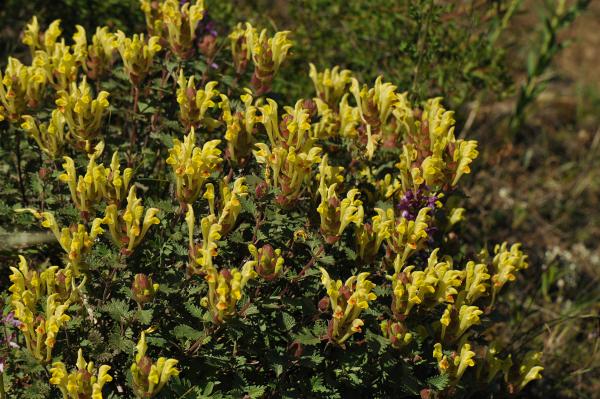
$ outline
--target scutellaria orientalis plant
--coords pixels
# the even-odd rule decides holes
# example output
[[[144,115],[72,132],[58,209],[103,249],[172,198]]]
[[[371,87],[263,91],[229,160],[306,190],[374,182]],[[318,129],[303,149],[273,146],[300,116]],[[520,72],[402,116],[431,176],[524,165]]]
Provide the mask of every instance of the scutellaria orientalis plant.
[[[246,23],[218,35],[202,29],[209,19],[203,1],[140,1],[148,32],[130,35],[101,26],[91,36],[79,25],[71,38],[63,36],[59,20],[43,31],[34,17],[22,35],[31,57],[28,62],[10,58],[0,77],[0,118],[5,134],[23,135],[35,153],[46,192],[60,197],[61,201],[37,201],[17,207],[18,216],[49,230],[55,243],[22,256],[11,267],[8,307],[18,334],[15,343],[34,365],[30,377],[47,380],[47,395],[67,398],[138,397],[272,397],[387,397],[412,394],[450,396],[476,392],[486,385],[516,393],[541,375],[541,352],[513,353],[492,334],[503,293],[529,263],[519,244],[500,243],[491,249],[455,249],[447,244],[467,215],[457,206],[461,184],[478,155],[478,142],[458,137],[453,112],[445,109],[441,97],[413,105],[407,93],[381,77],[371,84],[359,82],[350,70],[306,68],[316,91],[294,101],[277,92],[277,73],[293,52],[291,31],[271,33]],[[3,374],[22,367],[10,354],[2,354]],[[22,378],[9,389],[17,396],[29,388]]]

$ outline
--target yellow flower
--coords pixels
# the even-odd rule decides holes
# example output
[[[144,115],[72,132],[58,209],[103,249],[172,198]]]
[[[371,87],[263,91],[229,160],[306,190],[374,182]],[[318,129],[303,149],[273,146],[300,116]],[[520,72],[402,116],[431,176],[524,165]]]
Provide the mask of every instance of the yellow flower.
[[[109,104],[108,99],[109,93],[105,91],[100,91],[94,100],[92,96],[92,92],[85,75],[78,86],[74,81],[68,90],[62,90],[57,93],[56,105],[64,117],[68,126],[71,136],[85,144],[86,151],[89,145],[88,142],[98,136],[102,128],[102,122],[108,111]]]
[[[150,6],[141,6],[146,14],[149,27],[155,29],[158,34],[160,30],[166,38],[172,51],[179,57],[183,59],[189,58],[193,53],[193,44],[196,37],[196,28],[198,24],[202,19],[204,15],[204,0],[195,1],[194,4],[186,2],[183,6],[176,0],[166,0],[158,5],[156,16],[153,16],[151,12],[146,11]]]
[[[92,79],[98,79],[106,75],[110,70],[114,61],[114,54],[117,47],[117,39],[115,34],[108,31],[108,27],[97,27],[96,31],[92,37],[92,43],[87,48],[87,59],[84,63],[83,66],[86,71],[88,76]]]
[[[474,325],[480,324],[479,316],[484,313],[476,306],[461,305],[459,312],[459,325],[456,334],[457,338],[461,336],[469,328]]]
[[[238,73],[242,72],[245,68],[248,61],[252,58],[255,68],[252,81],[257,93],[262,94],[266,92],[270,89],[270,85],[275,75],[286,58],[289,50],[292,46],[292,42],[288,39],[289,31],[284,31],[278,32],[272,37],[268,37],[266,29],[259,33],[250,23],[246,23],[245,27],[239,24],[230,35],[233,59]]]
[[[56,159],[62,155],[65,146],[69,139],[66,129],[66,121],[62,113],[56,109],[52,111],[50,122],[46,123],[37,123],[33,116],[27,115],[22,116],[24,122],[21,124],[21,128],[31,137],[35,140],[40,149],[52,159]]]
[[[471,359],[476,355],[471,349],[471,345],[465,342],[460,349],[460,353],[454,360],[454,364],[457,368],[454,376],[458,379],[462,377],[467,368],[475,366],[475,362]]]
[[[9,57],[4,73],[0,72],[0,113],[1,117],[13,123],[17,122],[25,111],[36,109],[41,102],[43,98],[48,80],[45,70],[35,65],[29,66],[25,66],[17,59]]]
[[[488,282],[491,276],[487,273],[487,266],[484,264],[477,264],[473,261],[469,261],[466,266],[466,275],[464,292],[463,296],[466,303],[473,303],[480,297],[485,294],[489,286]]]
[[[46,363],[52,359],[52,350],[56,342],[56,337],[60,329],[70,318],[66,313],[71,303],[79,299],[79,292],[85,283],[85,277],[78,287],[73,277],[75,273],[70,265],[64,269],[60,269],[56,266],[49,267],[40,273],[29,269],[26,259],[20,255],[20,263],[18,268],[11,267],[10,280],[12,284],[9,288],[11,295],[10,304],[16,319],[22,323],[19,327],[25,338],[25,347],[32,356],[39,361]]]
[[[148,208],[144,215],[144,207],[141,199],[137,197],[135,186],[131,186],[127,200],[127,207],[123,210],[119,210],[114,203],[106,207],[103,223],[108,225],[113,241],[117,247],[121,248],[121,252],[126,255],[130,255],[134,250],[143,240],[151,226],[161,222],[156,216],[159,210],[156,208]]]
[[[195,79],[192,75],[187,81],[181,69],[177,82],[178,88],[176,93],[180,111],[179,116],[181,120],[186,127],[204,127],[211,130],[219,126],[220,122],[209,115],[209,111],[224,106],[220,104],[228,98],[215,89],[219,82],[213,81],[208,82],[204,88],[197,88],[195,84]]]
[[[332,326],[328,336],[331,341],[341,345],[356,332],[360,332],[364,322],[358,317],[363,310],[369,307],[368,303],[378,298],[372,291],[375,286],[371,281],[367,280],[369,273],[361,273],[357,276],[352,276],[346,280],[342,285],[342,280],[332,280],[327,272],[324,268],[320,268],[321,274],[321,280],[327,291],[329,298],[329,303],[333,312]]]
[[[82,262],[82,257],[89,252],[94,243],[95,239],[105,231],[100,227],[103,220],[97,218],[93,220],[89,233],[83,224],[74,225],[60,229],[52,213],[50,212],[44,212],[40,213],[33,209],[22,209],[18,211],[27,211],[32,213],[35,217],[41,221],[41,226],[50,229],[67,255],[67,258],[77,276],[81,267],[85,265]]]
[[[493,304],[497,294],[507,282],[516,280],[515,272],[528,268],[527,257],[520,249],[520,244],[513,244],[509,250],[507,242],[501,245],[497,245],[494,249],[493,268],[495,272],[491,277],[492,285],[492,302]]]
[[[287,147],[283,146],[276,146],[271,150],[267,144],[263,143],[256,143],[257,150],[253,151],[254,156],[259,164],[265,164],[267,167],[264,172],[267,183],[271,186],[279,188],[281,191],[276,200],[280,204],[284,206],[288,206],[294,203],[304,191],[307,184],[311,181],[312,165],[318,164],[321,160],[320,154],[323,150],[319,147],[312,147],[305,151],[299,150],[294,146]]]
[[[209,178],[211,174],[217,171],[219,166],[224,160],[220,157],[221,151],[216,147],[220,144],[220,140],[212,140],[207,142],[201,147],[196,146],[196,137],[193,127],[182,143],[175,138],[174,145],[169,151],[169,156],[166,161],[174,171],[176,188],[175,193],[177,198],[181,203],[190,204],[194,202],[200,195],[205,181]]]
[[[255,278],[257,274],[254,270],[254,264],[251,262],[246,262],[240,272],[237,268],[229,269],[224,268],[219,271],[212,269],[206,273],[205,278],[209,287],[209,291],[207,295],[201,302],[202,305],[207,307],[211,313],[214,323],[221,323],[225,321],[236,314],[236,305],[242,297],[244,288],[250,280]]]
[[[399,273],[409,257],[423,245],[428,236],[427,230],[431,219],[429,214],[430,208],[426,207],[419,210],[415,220],[410,220],[403,217],[395,220],[393,210],[386,211],[386,220],[392,220],[392,226],[386,225],[385,228],[389,230],[389,237],[385,238],[389,246],[397,255],[394,265],[395,272]],[[379,215],[384,214],[381,211]]]
[[[521,390],[530,382],[534,380],[543,378],[540,372],[544,370],[544,367],[541,366],[541,360],[542,352],[535,352],[531,351],[526,354],[522,362],[519,366],[518,371],[519,375],[517,385],[519,390]]]
[[[226,179],[220,183],[220,210],[218,220],[218,224],[222,226],[221,234],[224,235],[233,229],[242,207],[239,200],[247,195],[248,188],[245,184],[245,177],[240,177],[235,180],[232,188],[230,188]]]
[[[132,168],[126,168],[121,172],[118,152],[113,153],[112,159],[109,169],[102,164],[97,164],[96,159],[101,156],[104,148],[104,143],[100,142],[96,147],[94,153],[90,155],[85,175],[77,175],[74,161],[69,157],[64,157],[65,163],[62,165],[65,172],[59,176],[59,180],[68,184],[72,199],[75,205],[82,213],[86,218],[88,214],[94,214],[95,207],[102,198],[110,204],[118,205],[125,197],[129,190],[133,173]]]
[[[69,374],[63,362],[55,362],[50,370],[51,376],[49,382],[53,385],[57,385],[64,397],[70,399],[79,399],[83,398],[96,399],[102,399],[102,388],[108,382],[112,381],[112,377],[108,373],[110,366],[103,365],[97,370],[95,370],[93,362],[86,362],[83,356],[82,349],[79,348],[76,369]],[[85,374],[87,378],[80,378]]]
[[[138,397],[145,398],[155,397],[161,391],[171,378],[179,375],[179,370],[175,367],[178,362],[176,359],[168,359],[161,356],[155,363],[146,354],[147,348],[146,335],[154,331],[153,327],[142,331],[136,349],[135,360],[130,369],[132,374],[134,392]]]
[[[331,69],[326,69],[322,72],[317,72],[316,68],[313,63],[309,63],[310,69],[309,74],[314,86],[318,97],[326,103],[330,108],[337,108],[338,105],[348,86],[351,82],[352,74],[350,70],[342,70],[337,66]]]
[[[134,34],[130,39],[121,31],[116,32],[117,48],[122,59],[125,68],[134,86],[139,86],[149,72],[153,64],[154,58],[161,49],[159,36],[150,36],[147,43],[143,34]]]

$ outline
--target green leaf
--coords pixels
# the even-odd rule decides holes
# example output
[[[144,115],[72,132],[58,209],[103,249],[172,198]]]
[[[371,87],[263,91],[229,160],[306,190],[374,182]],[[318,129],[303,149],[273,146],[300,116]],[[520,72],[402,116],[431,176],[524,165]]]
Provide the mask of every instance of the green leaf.
[[[256,385],[258,386],[247,386],[246,391],[247,395],[254,399],[255,398],[261,398],[264,394],[266,390],[266,386]]]
[[[303,345],[316,345],[320,343],[321,339],[315,336],[311,331],[311,330],[305,327],[302,331],[302,332],[294,336],[294,339],[298,342]]]
[[[286,312],[284,312],[280,315],[282,315],[282,319],[285,327],[287,331],[289,331],[295,326],[296,322],[292,315]]]
[[[181,324],[176,326],[173,330],[173,333],[175,337],[183,341],[192,340],[196,340],[200,338],[203,334],[203,332],[196,330],[190,326]]]
[[[448,385],[449,382],[449,378],[447,374],[439,374],[441,375],[434,376],[427,379],[427,384],[432,387],[436,389],[437,391],[441,391],[445,389]]]

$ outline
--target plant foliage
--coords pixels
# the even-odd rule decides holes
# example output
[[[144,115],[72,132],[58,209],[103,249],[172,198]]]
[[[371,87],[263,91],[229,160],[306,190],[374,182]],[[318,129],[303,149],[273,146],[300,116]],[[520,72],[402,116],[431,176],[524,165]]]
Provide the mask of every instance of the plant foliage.
[[[0,212],[2,221],[19,229],[40,228],[40,244],[9,254],[10,285],[3,294],[5,350],[1,351],[2,394],[25,398],[61,396],[65,398],[140,397],[325,397],[468,396],[476,393],[519,392],[531,381],[541,377],[540,351],[508,353],[494,335],[503,291],[529,264],[519,244],[497,244],[490,249],[462,246],[457,230],[466,214],[457,204],[461,183],[478,154],[476,141],[458,138],[453,115],[437,97],[419,103],[380,76],[373,82],[361,82],[349,69],[304,67],[315,88],[293,102],[283,102],[290,94],[273,91],[293,49],[293,32],[270,32],[247,23],[235,26],[227,37],[218,36],[202,2],[140,1],[147,31],[131,35],[103,27],[91,31],[76,25],[73,36],[64,35],[59,20],[44,27],[33,17],[22,36],[30,56],[9,59],[0,80],[3,185]]]

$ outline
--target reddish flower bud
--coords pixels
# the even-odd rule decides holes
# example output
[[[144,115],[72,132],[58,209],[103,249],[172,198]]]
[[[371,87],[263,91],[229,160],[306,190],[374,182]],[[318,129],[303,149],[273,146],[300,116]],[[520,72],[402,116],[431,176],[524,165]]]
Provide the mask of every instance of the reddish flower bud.
[[[153,284],[152,279],[144,274],[136,274],[133,281],[131,289],[133,299],[141,306],[151,301],[154,297],[158,288],[158,284]]]

